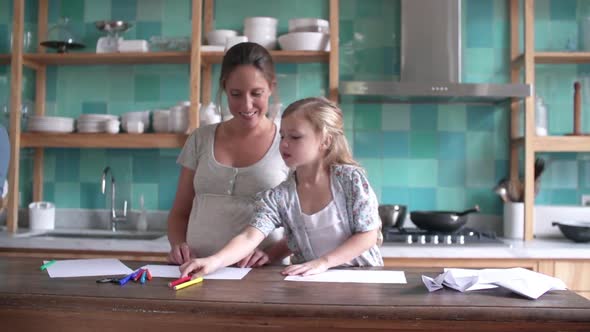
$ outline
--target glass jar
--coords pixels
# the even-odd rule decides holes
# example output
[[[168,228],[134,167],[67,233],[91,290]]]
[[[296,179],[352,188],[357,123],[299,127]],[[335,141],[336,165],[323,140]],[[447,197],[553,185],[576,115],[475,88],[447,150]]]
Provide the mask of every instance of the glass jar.
[[[542,98],[536,95],[535,102],[535,130],[537,136],[548,136],[548,118],[547,109],[545,104]]]
[[[72,49],[81,49],[85,47],[84,45],[78,42],[78,39],[70,29],[69,26],[69,19],[65,17],[60,19],[58,23],[49,29],[47,36],[47,40],[40,43],[42,44],[40,45],[50,48],[56,49],[58,53],[65,53]]]

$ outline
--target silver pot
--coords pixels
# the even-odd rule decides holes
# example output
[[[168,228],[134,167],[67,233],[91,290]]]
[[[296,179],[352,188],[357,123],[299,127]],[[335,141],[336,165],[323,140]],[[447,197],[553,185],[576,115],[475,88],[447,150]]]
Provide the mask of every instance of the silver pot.
[[[380,205],[378,209],[380,218],[382,222],[382,231],[385,232],[390,228],[393,227],[401,229],[403,226],[406,215],[407,207],[404,205],[391,205],[387,204],[385,205]]]

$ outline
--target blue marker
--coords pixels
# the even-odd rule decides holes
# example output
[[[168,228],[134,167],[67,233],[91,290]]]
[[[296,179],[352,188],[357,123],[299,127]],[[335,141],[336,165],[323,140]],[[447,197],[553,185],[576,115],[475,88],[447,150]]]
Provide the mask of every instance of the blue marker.
[[[128,281],[132,279],[132,275],[134,274],[130,274],[126,276],[118,281],[121,286],[126,284]]]

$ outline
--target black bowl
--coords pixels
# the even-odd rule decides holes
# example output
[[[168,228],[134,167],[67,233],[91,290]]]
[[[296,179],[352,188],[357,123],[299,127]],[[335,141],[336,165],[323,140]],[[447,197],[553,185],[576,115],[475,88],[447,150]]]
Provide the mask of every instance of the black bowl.
[[[553,222],[552,225],[554,226],[558,226],[563,235],[567,238],[575,242],[583,243],[586,242],[590,242],[590,222],[576,221],[572,222]]]

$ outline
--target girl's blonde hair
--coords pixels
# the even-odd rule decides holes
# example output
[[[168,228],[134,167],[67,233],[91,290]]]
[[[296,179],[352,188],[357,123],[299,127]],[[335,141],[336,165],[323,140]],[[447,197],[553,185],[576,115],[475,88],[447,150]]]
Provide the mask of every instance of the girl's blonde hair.
[[[322,97],[311,97],[296,101],[289,105],[282,114],[283,119],[296,112],[301,112],[304,116],[312,125],[315,131],[321,134],[324,138],[329,140],[329,145],[325,159],[327,167],[336,164],[345,164],[359,166],[359,164],[354,160],[344,133],[343,124],[343,117],[341,109],[334,103]]]

